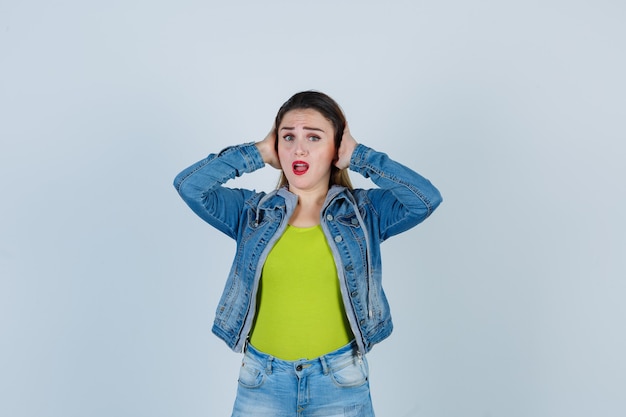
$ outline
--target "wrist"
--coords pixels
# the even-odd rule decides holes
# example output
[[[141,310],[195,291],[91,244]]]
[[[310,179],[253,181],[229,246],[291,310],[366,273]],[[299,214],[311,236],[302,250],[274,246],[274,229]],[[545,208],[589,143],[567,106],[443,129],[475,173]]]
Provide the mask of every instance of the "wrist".
[[[261,142],[257,142],[254,144],[259,152],[262,158],[264,163],[268,163],[268,157],[267,148],[266,144],[262,141]]]

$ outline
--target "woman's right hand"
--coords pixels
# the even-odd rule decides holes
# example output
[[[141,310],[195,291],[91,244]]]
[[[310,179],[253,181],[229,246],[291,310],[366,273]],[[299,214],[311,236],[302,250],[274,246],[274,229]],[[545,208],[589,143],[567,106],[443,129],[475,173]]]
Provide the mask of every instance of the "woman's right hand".
[[[276,137],[276,133],[274,125],[270,131],[262,141],[254,143],[256,146],[260,153],[262,157],[264,162],[277,169],[281,169],[281,167],[279,159],[275,149]]]

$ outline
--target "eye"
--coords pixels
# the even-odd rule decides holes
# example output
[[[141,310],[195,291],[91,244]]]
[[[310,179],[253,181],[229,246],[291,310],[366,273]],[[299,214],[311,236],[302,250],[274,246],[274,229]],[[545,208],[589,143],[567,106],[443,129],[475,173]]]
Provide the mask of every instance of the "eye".
[[[284,135],[283,138],[284,140],[289,142],[292,141],[293,141],[294,137],[291,135]]]
[[[309,135],[309,140],[313,142],[315,142],[320,140],[322,139],[318,136],[314,135],[310,136]]]

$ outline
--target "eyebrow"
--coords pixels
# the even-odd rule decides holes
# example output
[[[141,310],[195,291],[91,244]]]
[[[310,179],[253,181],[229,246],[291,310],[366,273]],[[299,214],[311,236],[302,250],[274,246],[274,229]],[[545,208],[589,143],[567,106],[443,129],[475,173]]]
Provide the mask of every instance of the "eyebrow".
[[[323,129],[313,127],[309,127],[305,126],[304,128],[303,126],[303,130],[316,131],[322,132],[325,133]],[[283,127],[279,130],[281,131],[286,130],[293,130],[296,128],[292,127]]]

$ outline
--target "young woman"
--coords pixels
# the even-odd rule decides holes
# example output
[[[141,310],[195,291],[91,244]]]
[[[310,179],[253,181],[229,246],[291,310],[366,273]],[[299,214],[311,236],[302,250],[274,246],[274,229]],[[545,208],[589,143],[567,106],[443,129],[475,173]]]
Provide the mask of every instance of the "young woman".
[[[365,354],[377,343],[388,337],[392,330],[390,311],[381,283],[381,260],[380,245],[383,241],[416,225],[428,217],[441,202],[440,193],[428,180],[384,154],[356,142],[350,133],[343,113],[335,101],[323,93],[308,91],[293,95],[279,110],[272,130],[262,141],[229,147],[198,162],[181,172],[173,184],[195,214],[237,241],[236,255],[215,318],[213,332],[235,351],[245,352],[232,416],[294,417],[299,416],[373,416]],[[279,188],[269,193],[224,187],[228,180],[262,168],[266,163],[282,171]],[[379,187],[372,189],[353,189],[347,173],[348,168],[370,179]]]

